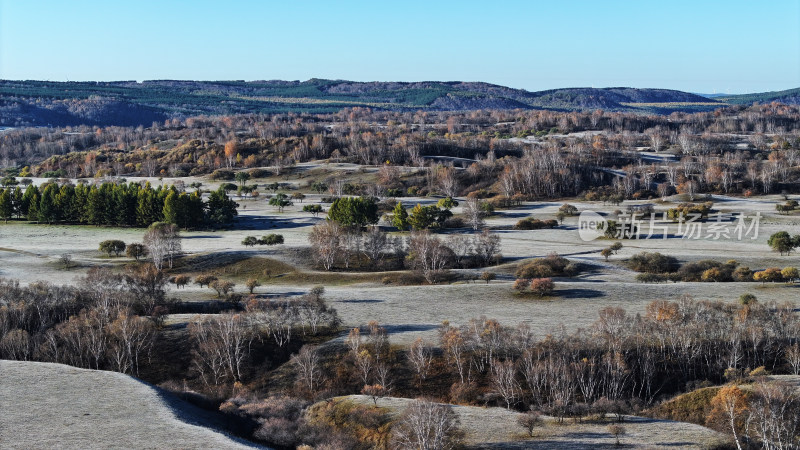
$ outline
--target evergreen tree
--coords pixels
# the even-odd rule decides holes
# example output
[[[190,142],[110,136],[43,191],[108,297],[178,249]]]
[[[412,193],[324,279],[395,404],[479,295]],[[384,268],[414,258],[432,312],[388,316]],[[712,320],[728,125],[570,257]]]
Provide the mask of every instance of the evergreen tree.
[[[180,226],[182,226],[178,223],[180,219],[179,210],[179,196],[176,191],[171,191],[167,196],[164,203],[163,210],[164,222],[175,224]]]
[[[105,203],[103,200],[101,192],[96,186],[92,186],[89,191],[88,196],[85,213],[85,221],[89,224],[98,226],[104,223],[105,215]]]
[[[398,201],[393,211],[392,224],[396,227],[401,231],[405,231],[409,229],[408,213],[402,203]]]
[[[33,195],[28,198],[29,204],[27,210],[27,220],[32,221],[39,222],[39,205],[40,197],[38,191],[33,193]]]
[[[209,196],[208,205],[208,222],[215,225],[222,225],[231,223],[236,215],[238,214],[237,210],[238,204],[229,198],[225,191],[221,186],[217,191],[212,191]]]
[[[21,218],[23,214],[22,210],[23,198],[23,193],[21,187],[16,187],[13,194],[12,199],[14,209],[14,213],[17,218]]]
[[[0,219],[2,219],[6,222],[13,216],[14,210],[12,199],[11,189],[0,189]]]
[[[57,188],[54,183],[48,183],[42,192],[38,208],[38,221],[50,224],[58,219],[58,211],[56,205],[56,198]]]
[[[334,200],[328,212],[328,219],[335,221],[344,226],[352,226],[363,227],[369,224],[376,224],[379,218],[378,208],[374,198],[360,197],[343,197]]]
[[[29,185],[26,189],[22,199],[22,202],[20,206],[20,214],[27,217],[29,220],[33,221],[37,220],[38,212],[32,217],[29,211],[32,206],[37,205],[34,207],[38,208],[38,201],[39,191],[37,187],[33,185]]]

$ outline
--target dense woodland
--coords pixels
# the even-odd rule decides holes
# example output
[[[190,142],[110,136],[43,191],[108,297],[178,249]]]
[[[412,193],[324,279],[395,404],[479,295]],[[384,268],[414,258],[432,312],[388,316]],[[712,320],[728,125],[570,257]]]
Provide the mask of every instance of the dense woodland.
[[[710,112],[653,116],[597,111],[590,113],[560,113],[548,111],[473,111],[468,113],[434,112],[400,113],[353,108],[322,115],[297,114],[255,115],[171,119],[148,127],[124,128],[120,127],[22,128],[0,134],[0,162],[18,176],[102,178],[108,176],[183,176],[216,173],[216,177],[233,179],[236,170],[269,167],[269,174],[281,175],[299,163],[320,159],[383,167],[378,187],[361,186],[375,195],[401,195],[413,187],[414,194],[462,195],[483,189],[509,197],[517,195],[530,200],[577,195],[604,187],[627,198],[650,197],[678,192],[693,195],[706,192],[755,194],[796,191],[800,108],[793,106],[771,104],[727,107]],[[429,167],[423,179],[410,181],[402,179],[398,166]],[[642,149],[654,152],[642,155]]]

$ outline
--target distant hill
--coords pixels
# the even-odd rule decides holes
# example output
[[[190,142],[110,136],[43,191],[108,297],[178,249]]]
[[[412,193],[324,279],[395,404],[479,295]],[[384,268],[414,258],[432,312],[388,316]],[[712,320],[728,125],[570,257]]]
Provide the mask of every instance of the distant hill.
[[[786,90],[761,93],[737,95],[729,95],[716,98],[716,100],[722,101],[731,104],[740,104],[749,105],[755,102],[764,103],[776,102],[795,105],[800,105],[800,88]]]
[[[171,80],[100,82],[65,82],[0,80],[0,126],[133,125],[146,125],[173,117],[252,113],[280,113],[287,112],[330,113],[349,107],[369,107],[375,109],[403,111],[427,110],[434,111],[488,109],[547,109],[565,111],[602,109],[606,110],[664,114],[679,111],[689,112],[715,109],[726,105],[726,100],[709,98],[685,92],[663,89],[610,88],[571,88],[535,92],[478,82],[357,82],[338,80],[311,79],[307,81],[183,81]],[[739,99],[746,103],[745,95],[724,98]]]

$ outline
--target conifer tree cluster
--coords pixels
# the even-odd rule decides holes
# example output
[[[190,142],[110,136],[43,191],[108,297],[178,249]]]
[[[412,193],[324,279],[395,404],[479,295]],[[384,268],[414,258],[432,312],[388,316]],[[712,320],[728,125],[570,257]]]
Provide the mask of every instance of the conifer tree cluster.
[[[131,226],[146,227],[155,222],[165,222],[174,224],[181,228],[197,228],[230,224],[237,214],[237,203],[230,199],[222,188],[211,192],[207,200],[203,199],[200,192],[189,193],[181,192],[173,186],[153,188],[149,183],[142,185],[135,183],[114,183],[108,182],[97,185],[47,183],[39,187],[30,184],[24,191],[19,187],[0,188],[0,219],[7,221],[12,218],[26,218],[31,222],[46,223],[85,224],[101,226]]]

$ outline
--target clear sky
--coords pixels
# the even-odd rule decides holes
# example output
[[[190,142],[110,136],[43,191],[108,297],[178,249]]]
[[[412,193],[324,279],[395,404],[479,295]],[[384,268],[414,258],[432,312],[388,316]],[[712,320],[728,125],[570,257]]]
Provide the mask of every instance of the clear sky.
[[[800,87],[800,0],[694,1],[675,0],[435,1],[326,1],[84,0],[0,0],[0,79],[87,80],[137,80],[154,79],[249,80],[326,78],[365,81],[399,81],[448,80],[483,81],[531,90],[581,86],[663,87],[703,93],[745,93]]]

